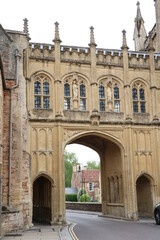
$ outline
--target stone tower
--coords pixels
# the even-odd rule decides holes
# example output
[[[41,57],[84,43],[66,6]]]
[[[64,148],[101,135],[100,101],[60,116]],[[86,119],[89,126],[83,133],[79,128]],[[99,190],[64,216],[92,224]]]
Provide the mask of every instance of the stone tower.
[[[144,25],[144,21],[142,17],[140,9],[140,4],[138,0],[137,5],[137,15],[135,19],[135,25],[133,38],[135,45],[135,51],[139,51],[144,49],[144,43],[146,39],[147,33],[146,35],[146,30]]]
[[[160,0],[153,0],[155,1],[155,5],[156,19],[156,52],[160,52]]]

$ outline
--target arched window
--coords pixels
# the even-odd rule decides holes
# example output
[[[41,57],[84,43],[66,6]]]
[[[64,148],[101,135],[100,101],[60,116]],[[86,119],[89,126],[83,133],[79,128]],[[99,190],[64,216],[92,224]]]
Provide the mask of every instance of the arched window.
[[[49,81],[44,75],[40,75],[35,78],[34,87],[34,103],[35,109],[49,109],[50,107],[50,90],[49,90],[50,88]]]
[[[99,108],[101,112],[107,111],[112,109],[116,112],[120,112],[120,93],[119,89],[118,84],[113,81],[113,83],[110,82],[110,83],[105,86],[103,86],[102,82],[99,86]]]
[[[100,111],[105,111],[105,90],[103,85],[100,85],[99,88],[99,99]]]
[[[65,110],[69,110],[70,108],[70,86],[67,81],[64,85],[64,108]]]
[[[86,92],[85,85],[82,83],[80,86],[80,110],[85,111],[86,109]]]
[[[120,102],[119,93],[119,89],[117,85],[118,84],[115,84],[114,89],[114,111],[116,112],[120,112]]]
[[[146,111],[146,107],[145,94],[145,90],[142,84],[137,83],[137,84],[134,85],[132,89],[132,94],[133,108],[133,112],[136,113],[145,113]]]

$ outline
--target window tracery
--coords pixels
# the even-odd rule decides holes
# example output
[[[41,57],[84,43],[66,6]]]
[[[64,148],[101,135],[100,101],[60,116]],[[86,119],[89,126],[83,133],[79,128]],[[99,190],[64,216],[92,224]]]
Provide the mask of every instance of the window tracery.
[[[80,110],[85,111],[86,109],[86,89],[84,84],[82,83],[81,82],[80,89]]]
[[[64,85],[64,108],[65,110],[69,110],[70,108],[70,86],[68,82],[67,81]]]
[[[50,87],[49,80],[46,76],[42,75],[38,76],[37,76],[34,81],[34,105],[35,109],[49,109],[50,107]]]
[[[132,92],[133,109],[133,112],[136,113],[146,113],[146,106],[145,93],[145,89],[143,85],[144,84],[137,83],[133,85]]]
[[[118,84],[113,82],[114,83],[108,82],[110,83],[103,83],[101,82],[99,86],[99,108],[101,112],[107,111],[112,109],[113,110],[116,112],[120,112],[120,92]]]
[[[67,79],[64,84],[64,110],[77,109],[81,110],[82,111],[86,111],[86,105],[87,100],[86,91],[86,86],[83,80],[82,80],[76,75],[72,76],[68,78]]]

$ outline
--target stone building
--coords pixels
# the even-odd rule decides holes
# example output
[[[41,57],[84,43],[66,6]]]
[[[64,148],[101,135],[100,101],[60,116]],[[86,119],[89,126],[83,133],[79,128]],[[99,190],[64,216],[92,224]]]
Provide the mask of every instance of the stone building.
[[[141,216],[152,216],[153,205],[160,200],[160,130],[160,10],[160,0],[155,0],[156,18],[156,24],[147,37],[139,4],[137,4],[137,15],[135,19],[134,39],[135,43],[135,51],[130,51],[127,45],[126,32],[123,30],[121,49],[117,50],[98,48],[95,42],[93,26],[90,30],[90,42],[88,47],[65,46],[61,44],[58,23],[55,23],[55,31],[54,44],[33,43],[30,41],[27,21],[25,18],[23,32],[7,30],[0,26],[0,153],[2,185],[2,202],[3,207],[2,220],[2,229],[3,233],[14,229],[31,226],[33,221],[45,221],[52,224],[56,223],[62,224],[66,221],[65,212],[64,149],[68,144],[77,143],[85,145],[95,150],[100,155],[101,174],[102,214],[136,220]]]

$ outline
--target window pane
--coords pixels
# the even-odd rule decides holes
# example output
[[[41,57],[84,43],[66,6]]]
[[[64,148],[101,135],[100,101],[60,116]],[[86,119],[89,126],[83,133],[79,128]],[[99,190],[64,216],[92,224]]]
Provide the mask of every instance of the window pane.
[[[65,110],[69,110],[70,108],[70,99],[69,98],[65,98],[64,101],[64,108]]]
[[[146,111],[145,106],[145,102],[140,102],[140,107],[141,113],[145,113]]]
[[[40,109],[41,107],[41,97],[35,96],[35,109]]]
[[[48,109],[49,107],[49,97],[44,97],[43,100],[43,107],[44,109]]]
[[[99,98],[105,98],[104,88],[101,84],[101,86],[99,86]]]
[[[37,94],[41,94],[41,83],[37,81],[34,83],[34,93]]]
[[[116,85],[114,88],[114,99],[119,99],[119,89]]]
[[[90,192],[94,191],[94,187],[92,182],[90,182],[89,185],[89,190]]]
[[[105,100],[100,100],[100,111],[105,111]]]
[[[140,100],[145,100],[145,93],[143,88],[140,88],[139,90]]]
[[[80,110],[85,111],[86,109],[86,99],[80,99]]]
[[[82,84],[80,86],[80,97],[85,97],[86,95],[85,90],[85,86],[86,85]]]
[[[118,101],[114,101],[114,108],[115,112],[120,112],[120,102]]]
[[[133,102],[133,112],[136,113],[138,112],[138,102]]]
[[[70,96],[70,85],[67,83],[65,83],[64,88],[64,96]]]
[[[43,85],[43,94],[45,95],[49,95],[49,83],[48,82],[44,82]]]
[[[135,88],[132,89],[132,94],[133,100],[138,100],[137,91],[137,89]]]

